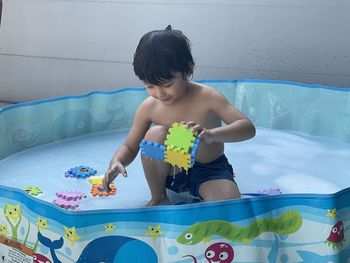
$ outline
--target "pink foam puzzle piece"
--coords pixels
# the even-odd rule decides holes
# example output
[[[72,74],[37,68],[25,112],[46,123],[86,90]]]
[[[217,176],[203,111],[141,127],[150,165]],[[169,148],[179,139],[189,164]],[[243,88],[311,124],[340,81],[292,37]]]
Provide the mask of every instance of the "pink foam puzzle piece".
[[[257,192],[260,194],[273,195],[278,195],[282,194],[281,190],[278,188],[272,188],[268,189],[265,189]]]
[[[77,201],[75,200],[80,200],[87,197],[86,196],[84,193],[83,193],[75,191],[65,191],[61,192],[58,192],[57,191],[56,196],[62,199],[68,200],[68,201],[72,200]]]
[[[79,201],[73,200],[69,200],[58,198],[59,199],[55,199],[54,198],[53,203],[62,208],[69,209],[76,209],[79,205]]]

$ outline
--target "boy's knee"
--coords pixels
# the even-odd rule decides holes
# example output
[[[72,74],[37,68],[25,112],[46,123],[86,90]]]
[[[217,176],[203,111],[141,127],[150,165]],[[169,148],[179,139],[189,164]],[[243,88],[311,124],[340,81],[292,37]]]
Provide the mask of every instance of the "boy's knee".
[[[160,143],[164,143],[165,140],[168,132],[168,128],[164,126],[160,125],[155,125],[151,127],[150,128],[147,132],[143,140],[156,142]]]

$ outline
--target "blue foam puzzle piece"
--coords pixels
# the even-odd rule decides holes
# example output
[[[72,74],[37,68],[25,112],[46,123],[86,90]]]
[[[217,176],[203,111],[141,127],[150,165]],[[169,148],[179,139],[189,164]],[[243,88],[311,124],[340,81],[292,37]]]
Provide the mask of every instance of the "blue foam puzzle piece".
[[[66,177],[86,178],[95,175],[97,172],[98,171],[94,169],[87,166],[81,165],[73,168],[70,168],[65,174]]]
[[[197,136],[193,144],[191,151],[191,167],[193,166],[196,158],[197,153],[199,148],[200,140]]]
[[[143,155],[149,158],[153,159],[160,160],[164,161],[165,159],[164,152],[165,154],[166,147],[156,142],[154,142],[142,140],[140,144],[141,152]]]

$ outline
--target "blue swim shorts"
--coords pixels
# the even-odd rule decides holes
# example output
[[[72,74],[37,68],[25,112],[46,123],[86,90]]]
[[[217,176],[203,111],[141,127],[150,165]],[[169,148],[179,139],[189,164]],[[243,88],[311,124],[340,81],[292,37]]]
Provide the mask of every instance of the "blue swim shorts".
[[[221,156],[212,162],[206,164],[197,162],[195,162],[194,166],[188,170],[188,173],[184,170],[174,176],[167,176],[166,187],[171,190],[178,193],[183,192],[190,192],[190,194],[196,197],[200,197],[199,194],[199,188],[201,184],[207,181],[218,179],[227,179],[234,182],[234,174],[233,169],[225,155],[221,155]]]

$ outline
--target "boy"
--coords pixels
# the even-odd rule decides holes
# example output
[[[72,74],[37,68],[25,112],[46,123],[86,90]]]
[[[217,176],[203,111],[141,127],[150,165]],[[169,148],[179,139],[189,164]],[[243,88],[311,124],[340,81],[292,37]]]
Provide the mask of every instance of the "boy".
[[[225,97],[210,87],[189,81],[193,71],[194,63],[191,53],[189,40],[178,30],[172,30],[170,25],[165,30],[158,30],[149,32],[142,37],[135,52],[133,64],[135,73],[145,84],[149,97],[142,102],[135,115],[134,121],[125,142],[114,155],[103,180],[103,187],[109,191],[109,185],[119,173],[126,177],[127,173],[125,167],[133,161],[139,150],[139,145],[142,139],[164,144],[169,127],[175,122],[181,122],[198,134],[201,141],[194,166],[187,173],[165,163],[155,162],[143,156],[141,157],[144,173],[151,192],[151,199],[146,205],[151,206],[156,206],[166,199],[166,188],[179,192],[188,190],[192,195],[200,197],[204,201],[240,198],[240,192],[234,180],[234,174],[232,168],[224,154],[224,143],[241,141],[249,139],[255,136],[255,128],[251,121],[242,113],[227,101]],[[225,122],[227,126],[221,126],[221,121]]]

